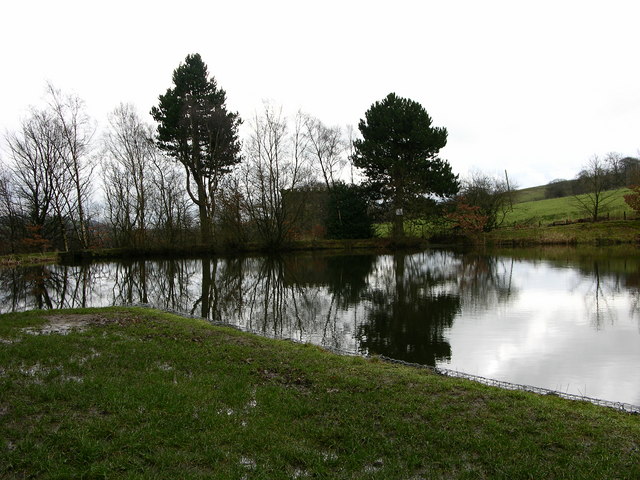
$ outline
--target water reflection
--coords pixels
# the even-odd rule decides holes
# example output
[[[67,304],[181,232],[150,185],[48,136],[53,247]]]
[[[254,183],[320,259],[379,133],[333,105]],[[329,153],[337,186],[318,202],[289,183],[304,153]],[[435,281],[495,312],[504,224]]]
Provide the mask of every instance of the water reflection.
[[[461,307],[461,295],[450,292],[446,287],[451,278],[451,272],[436,261],[435,268],[425,268],[424,258],[397,254],[389,259],[389,266],[379,266],[370,286],[366,291],[364,297],[368,302],[367,321],[360,325],[356,334],[361,352],[372,352],[412,362],[435,365],[437,360],[448,360],[451,355],[451,348],[444,335],[444,331],[451,326]]]
[[[28,268],[0,269],[0,313],[30,309],[75,308],[93,306],[100,296],[92,286],[100,282],[100,265],[84,265],[79,267],[61,266],[36,266]]]
[[[68,266],[57,265],[0,270],[0,313],[35,308],[66,308],[138,303],[146,303],[236,325],[267,336],[292,338],[355,353],[380,354],[407,361],[446,367],[503,380],[592,395],[632,403],[640,403],[640,378],[636,367],[640,358],[640,257],[635,251],[617,255],[614,250],[601,250],[572,258],[569,251],[555,250],[547,254],[519,250],[517,254],[459,253],[435,250],[411,254],[375,255],[298,254],[275,257],[203,258],[192,260],[129,261]]]

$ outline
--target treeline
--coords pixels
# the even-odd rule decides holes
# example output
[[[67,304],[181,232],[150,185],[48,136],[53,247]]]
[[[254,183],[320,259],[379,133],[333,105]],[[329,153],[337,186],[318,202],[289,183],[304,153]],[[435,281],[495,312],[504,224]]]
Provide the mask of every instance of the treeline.
[[[0,179],[0,197],[1,243],[3,251],[32,250],[44,250],[54,245],[60,248],[88,248],[92,235],[91,208],[92,186],[90,181],[94,166],[90,159],[94,127],[85,112],[83,102],[75,96],[65,95],[49,85],[47,107],[40,109],[31,109],[29,116],[23,122],[19,131],[6,133],[6,145],[13,163],[3,164]]]
[[[594,188],[594,180],[598,182],[597,187],[603,190],[611,190],[626,187],[640,183],[640,159],[632,157],[624,157],[616,152],[612,152],[603,157],[595,156],[591,158],[574,179],[569,180],[561,179],[554,180],[545,187],[545,198],[557,198],[569,196],[586,194],[592,192]]]
[[[97,136],[95,124],[87,114],[84,102],[76,96],[64,94],[48,85],[46,106],[31,109],[17,131],[5,134],[5,143],[10,159],[2,162],[0,178],[0,253],[14,253],[53,250],[65,251],[107,246],[137,246],[148,240],[168,244],[186,241],[194,217],[184,195],[183,177],[172,161],[159,154],[152,140],[152,128],[140,121],[132,106],[121,105],[110,115],[108,128],[103,135]]]
[[[0,179],[0,250],[1,254],[53,250],[65,251],[103,247],[152,248],[204,244],[238,247],[250,241],[274,247],[292,239],[326,237],[341,238],[362,238],[372,235],[370,210],[362,188],[353,182],[353,168],[349,161],[352,131],[348,129],[328,126],[311,115],[299,113],[292,119],[284,116],[279,108],[267,104],[249,123],[249,133],[242,143],[236,136],[240,120],[234,113],[231,129],[221,130],[216,123],[226,112],[224,93],[208,75],[198,56],[191,56],[202,78],[211,85],[218,104],[209,104],[204,111],[188,113],[177,120],[174,130],[179,130],[187,118],[205,123],[195,131],[195,137],[185,139],[180,131],[175,145],[171,146],[164,135],[169,127],[161,122],[156,126],[145,123],[132,105],[120,104],[109,116],[105,131],[98,134],[81,98],[61,93],[50,85],[47,90],[47,104],[41,108],[32,108],[17,130],[4,135],[8,160],[2,161]],[[225,145],[215,139],[226,135],[232,139]],[[231,160],[223,161],[220,152],[224,147]],[[192,68],[188,61],[180,67]],[[209,158],[203,144],[211,150]]]
[[[513,207],[515,186],[506,178],[496,178],[478,172],[463,181],[452,172],[451,165],[438,154],[447,142],[447,128],[435,126],[422,104],[392,93],[371,105],[358,124],[358,139],[353,129],[327,125],[312,115],[300,112],[288,119],[279,108],[268,103],[248,121],[244,139],[238,136],[243,119],[226,107],[226,92],[217,85],[199,54],[190,55],[173,71],[172,84],[150,110],[155,126],[144,121],[133,105],[121,104],[110,113],[104,132],[98,132],[81,99],[48,86],[45,106],[31,109],[16,131],[5,133],[6,159],[0,159],[0,254],[47,251],[72,251],[95,248],[165,249],[196,246],[239,249],[251,242],[273,250],[292,240],[326,238],[365,238],[373,235],[373,221],[389,223],[392,236],[404,237],[405,223],[430,224],[438,233],[473,236],[500,227]],[[575,195],[585,212],[596,221],[611,201],[606,190],[639,182],[640,160],[611,154],[604,159],[593,157],[574,181],[553,181],[546,190],[549,196]]]

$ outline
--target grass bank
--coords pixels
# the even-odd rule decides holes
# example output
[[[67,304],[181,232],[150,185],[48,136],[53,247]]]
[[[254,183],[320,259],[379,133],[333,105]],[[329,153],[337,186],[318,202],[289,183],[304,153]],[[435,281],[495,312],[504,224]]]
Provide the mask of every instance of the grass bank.
[[[555,397],[495,389],[460,379],[445,378],[427,371],[366,359],[336,356],[313,346],[271,340],[151,310],[114,308],[71,311],[32,312],[0,316],[0,478],[262,478],[382,478],[483,478],[500,479],[537,478],[640,478],[640,416]]]
[[[608,245],[629,243],[637,243],[640,239],[640,220],[617,220],[592,223],[581,223],[553,226],[539,226],[501,228],[493,231],[476,239],[476,243],[486,243],[498,245],[524,246],[529,245]]]
[[[57,252],[47,252],[45,253],[15,254],[4,255],[0,256],[0,267],[13,267],[19,265],[27,266],[32,265],[37,265],[53,263],[57,262],[59,260],[59,256]]]

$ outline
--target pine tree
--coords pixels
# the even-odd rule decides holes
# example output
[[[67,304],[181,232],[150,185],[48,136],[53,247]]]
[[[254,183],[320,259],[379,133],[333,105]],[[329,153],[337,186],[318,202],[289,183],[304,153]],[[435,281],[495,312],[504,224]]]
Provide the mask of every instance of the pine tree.
[[[417,102],[397,96],[393,92],[384,99],[373,104],[365,114],[365,119],[360,120],[359,127],[362,138],[354,142],[355,153],[352,158],[354,165],[364,170],[370,190],[383,199],[391,202],[394,213],[394,236],[404,236],[404,212],[409,210],[416,197],[422,195],[451,196],[457,193],[459,186],[457,176],[453,174],[448,162],[437,157],[439,150],[445,146],[447,141],[447,129],[432,126],[432,120],[425,109]]]
[[[210,243],[212,238],[211,220],[215,209],[215,196],[221,177],[229,172],[241,159],[240,153],[241,147],[238,137],[238,128],[241,122],[238,114],[227,111],[226,104],[226,92],[218,87],[214,78],[209,76],[207,67],[198,53],[186,57],[185,61],[173,73],[173,88],[169,88],[164,95],[159,95],[159,105],[151,109],[151,114],[158,123],[156,140],[159,148],[184,165],[187,176],[186,188],[191,199],[198,206],[201,232],[201,241],[206,244]]]

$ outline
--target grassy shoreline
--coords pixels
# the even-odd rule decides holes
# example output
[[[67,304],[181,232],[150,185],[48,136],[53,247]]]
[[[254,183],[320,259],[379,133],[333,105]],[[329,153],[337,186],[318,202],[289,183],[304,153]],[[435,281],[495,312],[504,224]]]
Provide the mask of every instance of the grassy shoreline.
[[[317,347],[269,339],[152,310],[132,308],[69,310],[0,315],[0,478],[92,478],[100,476],[130,478],[580,478],[638,478],[640,474],[640,416],[555,397],[492,388],[461,379],[443,377],[424,370],[367,359],[334,355]],[[54,332],[66,324],[73,328],[64,335]]]
[[[640,220],[615,220],[592,223],[577,223],[565,225],[537,227],[515,228],[506,228],[498,229],[487,234],[482,240],[487,243],[497,245],[521,246],[540,245],[599,245],[634,244],[640,241]]]
[[[44,253],[16,254],[2,255],[0,257],[0,267],[12,267],[20,265],[23,266],[38,265],[54,263],[58,262],[60,258],[58,252],[46,252]]]

